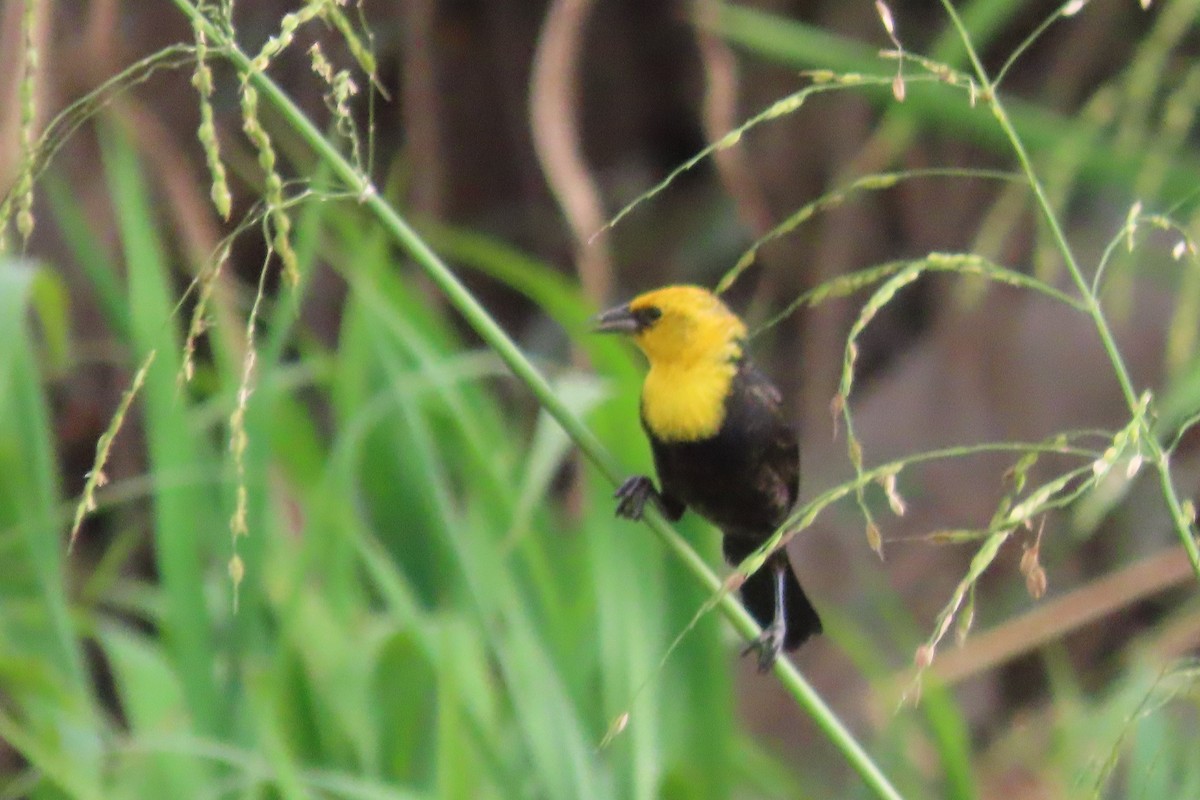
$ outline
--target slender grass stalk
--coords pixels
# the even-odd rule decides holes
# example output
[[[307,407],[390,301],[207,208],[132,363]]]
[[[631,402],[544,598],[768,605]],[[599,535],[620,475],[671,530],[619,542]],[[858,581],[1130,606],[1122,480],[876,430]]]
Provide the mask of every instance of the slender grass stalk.
[[[474,329],[534,395],[539,403],[562,427],[580,449],[614,486],[623,477],[612,455],[556,395],[545,378],[460,281],[395,209],[382,199],[370,181],[325,138],[322,133],[269,77],[255,68],[251,60],[224,31],[216,27],[190,0],[171,0],[212,43],[212,55],[225,55],[246,81],[253,85],[338,179],[356,190],[364,207],[371,212],[386,232],[397,241]],[[779,680],[841,752],[869,788],[880,798],[901,798],[898,791],[811,686],[787,659],[776,659],[774,671]],[[714,593],[721,588],[721,581],[684,539],[654,511],[647,515],[648,524],[702,586]],[[759,627],[739,603],[727,595],[718,602],[722,611],[742,635],[751,640],[760,633]]]
[[[943,7],[957,31],[999,126],[1011,143],[1015,155],[1028,179],[1036,201],[1053,240],[1063,258],[1072,280],[1076,286],[1108,357],[1130,413],[1137,416],[1141,402],[1102,308],[1099,295],[1093,292],[1078,262],[1054,211],[1053,206],[1035,170],[1031,159],[1006,111],[961,19],[950,0],[941,0]],[[1198,579],[1200,579],[1200,551],[1193,530],[1194,521],[1183,508],[1171,478],[1169,458],[1147,423],[1142,422],[1140,439],[1158,473],[1162,492],[1178,534]]]
[[[711,24],[701,17],[698,24],[710,26],[732,44],[789,67],[804,70],[819,68],[842,74],[858,74],[874,79],[880,75],[880,61],[877,48],[745,5],[723,3]],[[981,109],[977,112],[961,101],[956,88],[919,83],[916,91],[911,83],[905,103],[897,105],[889,90],[865,89],[862,94],[878,106],[935,127],[945,127],[964,140],[1002,152],[1003,132],[999,132]],[[1050,112],[1044,106],[1012,97],[1006,103],[1017,130],[1038,151],[1052,151],[1064,141],[1090,142],[1091,125],[1085,120]],[[1127,186],[1139,170],[1147,154],[1158,154],[1161,145],[1149,141],[1146,148],[1124,152],[1112,147],[1088,146],[1080,153],[1082,178],[1096,185]],[[1190,197],[1200,173],[1200,164],[1194,156],[1182,155],[1166,178],[1163,190],[1172,197]],[[999,13],[982,8],[970,26],[964,22],[959,31],[978,28],[988,38]],[[934,46],[933,61],[954,65],[961,61],[941,40]],[[973,13],[977,8],[973,4],[961,13]]]
[[[183,349],[168,321],[175,312],[173,292],[168,280],[166,251],[153,222],[153,211],[134,148],[116,132],[103,131],[102,140],[105,171],[121,201],[116,218],[128,266],[128,303],[133,344],[144,359],[155,348],[159,355],[147,369],[141,394],[146,409],[145,424],[148,452],[153,469],[184,469],[211,462],[201,438],[191,436],[175,385]],[[186,691],[189,709],[201,730],[207,733],[221,730],[225,710],[211,664],[216,648],[204,595],[202,575],[195,567],[202,558],[210,510],[210,498],[199,488],[182,486],[158,492],[154,500],[156,560],[162,580],[165,613],[162,624],[171,630],[169,649]]]

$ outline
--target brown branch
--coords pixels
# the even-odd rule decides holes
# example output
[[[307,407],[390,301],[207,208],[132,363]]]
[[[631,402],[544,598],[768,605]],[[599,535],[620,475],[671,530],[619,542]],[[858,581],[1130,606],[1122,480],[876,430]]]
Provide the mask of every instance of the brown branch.
[[[416,215],[433,219],[443,218],[446,208],[445,187],[446,177],[441,142],[441,108],[437,88],[437,65],[431,43],[435,35],[436,3],[432,0],[408,0],[400,5],[403,41],[400,77],[402,105],[409,157],[413,164],[414,179],[410,188],[409,204]]]
[[[930,669],[931,674],[946,685],[960,682],[976,674],[996,667],[1157,593],[1186,582],[1193,577],[1190,563],[1182,547],[1172,547],[1108,574],[981,634],[971,636],[963,647],[940,654]],[[908,670],[891,681],[897,687],[907,685],[912,679]]]
[[[707,140],[713,142],[719,140],[738,125],[738,91],[739,77],[736,59],[732,51],[719,36],[712,32],[717,29],[714,18],[720,8],[717,0],[698,0],[695,10],[702,23],[696,26],[697,45],[705,74],[706,88],[703,106],[703,123]],[[721,181],[732,198],[742,222],[756,240],[772,228],[772,214],[764,194],[756,179],[744,146],[741,142],[734,146],[718,150],[714,155],[715,164]]]
[[[583,41],[583,29],[595,0],[554,0],[545,19],[534,57],[531,81],[530,112],[534,147],[548,184],[566,217],[575,241],[576,268],[586,296],[598,307],[609,299],[613,281],[613,267],[605,234],[596,235],[607,221],[598,189],[584,160],[578,123],[578,68]]]

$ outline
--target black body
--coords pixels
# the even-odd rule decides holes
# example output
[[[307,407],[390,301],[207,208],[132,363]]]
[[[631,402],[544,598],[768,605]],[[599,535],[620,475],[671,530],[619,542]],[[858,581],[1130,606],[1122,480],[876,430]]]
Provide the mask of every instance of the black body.
[[[662,512],[671,519],[678,519],[688,506],[723,530],[723,552],[728,563],[736,565],[766,541],[787,516],[796,501],[799,485],[799,448],[795,432],[783,417],[779,391],[743,356],[725,403],[725,419],[715,437],[691,442],[662,442],[642,422],[649,438],[661,487],[658,498]],[[782,579],[785,634],[781,646],[791,651],[812,635],[821,632],[821,621],[796,579],[785,551],[780,549],[741,586],[741,597],[748,611],[765,629],[774,621],[777,607],[776,581]]]

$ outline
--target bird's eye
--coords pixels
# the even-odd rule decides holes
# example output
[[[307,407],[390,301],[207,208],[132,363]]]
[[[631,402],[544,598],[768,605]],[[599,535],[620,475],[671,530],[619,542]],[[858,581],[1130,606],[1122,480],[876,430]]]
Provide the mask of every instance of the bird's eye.
[[[662,310],[655,306],[649,306],[635,310],[635,315],[639,328],[643,329],[650,326],[662,316]]]

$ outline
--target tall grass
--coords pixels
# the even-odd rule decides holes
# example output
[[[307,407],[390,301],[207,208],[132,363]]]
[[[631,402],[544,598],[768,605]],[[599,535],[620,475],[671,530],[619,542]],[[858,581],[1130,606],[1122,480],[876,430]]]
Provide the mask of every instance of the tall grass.
[[[93,245],[101,238],[48,160],[56,139],[26,160],[98,301],[132,392],[107,432],[83,499],[63,496],[45,382],[52,371],[70,367],[67,299],[51,268],[10,257],[0,268],[0,734],[21,762],[0,780],[0,796],[45,798],[242,797],[613,797],[978,796],[962,713],[949,693],[928,686],[919,715],[903,714],[864,751],[789,662],[779,662],[777,679],[833,743],[797,773],[781,767],[736,721],[730,646],[716,606],[743,636],[756,630],[708,565],[716,562],[713,537],[693,521],[680,533],[654,516],[651,536],[611,518],[611,484],[628,470],[649,468],[634,406],[639,368],[625,348],[585,336],[586,303],[548,266],[470,231],[416,229],[369,181],[346,110],[347,78],[322,61],[335,126],[328,137],[270,79],[270,61],[318,16],[343,33],[368,80],[374,67],[361,32],[336,3],[306,5],[255,55],[238,50],[228,6],[174,1],[196,31],[198,104],[211,103],[210,62],[232,64],[259,173],[262,202],[234,233],[260,230],[288,280],[276,296],[222,275],[223,245],[181,299],[171,247],[141,160],[118,124],[98,126],[122,269]],[[914,463],[990,450],[1012,454],[1015,478],[986,530],[957,532],[979,551],[919,654],[928,663],[951,626],[968,630],[976,581],[1013,531],[1094,492],[1110,472],[1156,471],[1164,503],[1196,565],[1192,507],[1177,495],[1170,450],[1195,419],[1194,367],[1180,366],[1155,423],[1154,398],[1133,385],[1108,330],[1100,263],[1089,280],[1058,223],[1061,203],[1045,185],[1037,153],[1075,135],[1046,112],[1004,99],[973,53],[1019,6],[982,1],[957,15],[929,61],[901,52],[913,88],[884,121],[896,143],[919,121],[953,120],[1016,154],[1014,185],[1032,191],[1073,291],[973,254],[937,254],[847,277],[796,300],[808,303],[873,287],[847,343],[840,404],[857,478],[819,493],[779,531],[773,546],[802,530],[835,503],[856,498],[870,533],[876,492],[902,512],[896,477]],[[1068,432],[1037,443],[971,444],[876,465],[854,437],[855,338],[900,288],[934,270],[998,280],[1063,301],[1063,311],[1092,318],[1129,404],[1129,424],[1097,441]],[[1197,723],[1178,700],[1194,690],[1194,670],[1135,668],[1102,698],[1070,698],[1074,677],[1062,669],[1057,690],[1071,712],[1055,722],[1053,759],[1071,792],[1196,786],[1199,774],[1182,745]],[[798,107],[814,92],[851,91],[886,96],[894,66],[826,34],[730,7],[718,19],[724,34],[774,58],[825,58],[821,82],[771,107],[701,156]],[[442,257],[526,295],[588,353],[587,373],[517,345]],[[305,331],[296,313],[318,263],[331,266],[348,288],[332,343]],[[61,546],[77,505],[111,538],[107,550],[85,575]],[[1060,179],[1135,181],[1145,165],[1101,146]],[[229,319],[212,288],[221,280],[237,288],[238,328],[202,338],[212,357],[196,358],[188,345],[210,321]],[[1153,224],[1177,232],[1194,260],[1190,222],[1138,208],[1112,240],[1120,244]],[[316,180],[292,185],[274,126],[303,143],[319,164]],[[228,188],[208,109],[201,132],[219,215],[228,215]],[[1179,142],[1156,186],[1169,199],[1191,180],[1195,158]],[[880,654],[847,623],[834,632],[867,671],[885,672]],[[1047,452],[1074,457],[1073,469],[1027,487],[1032,463]],[[575,449],[585,454],[575,505],[553,500]],[[145,449],[145,474],[123,477],[109,463],[112,447]],[[914,173],[848,179],[836,202]],[[782,236],[834,201],[816,201],[768,236]],[[1098,764],[1080,742],[1099,729],[1108,748]],[[130,564],[146,530],[153,571]],[[432,307],[418,274],[439,290],[454,314]],[[937,770],[912,763],[917,744],[936,753]],[[28,208],[23,182],[6,199],[5,208]],[[820,759],[856,771],[853,789]],[[1182,302],[1176,329],[1196,323]]]

